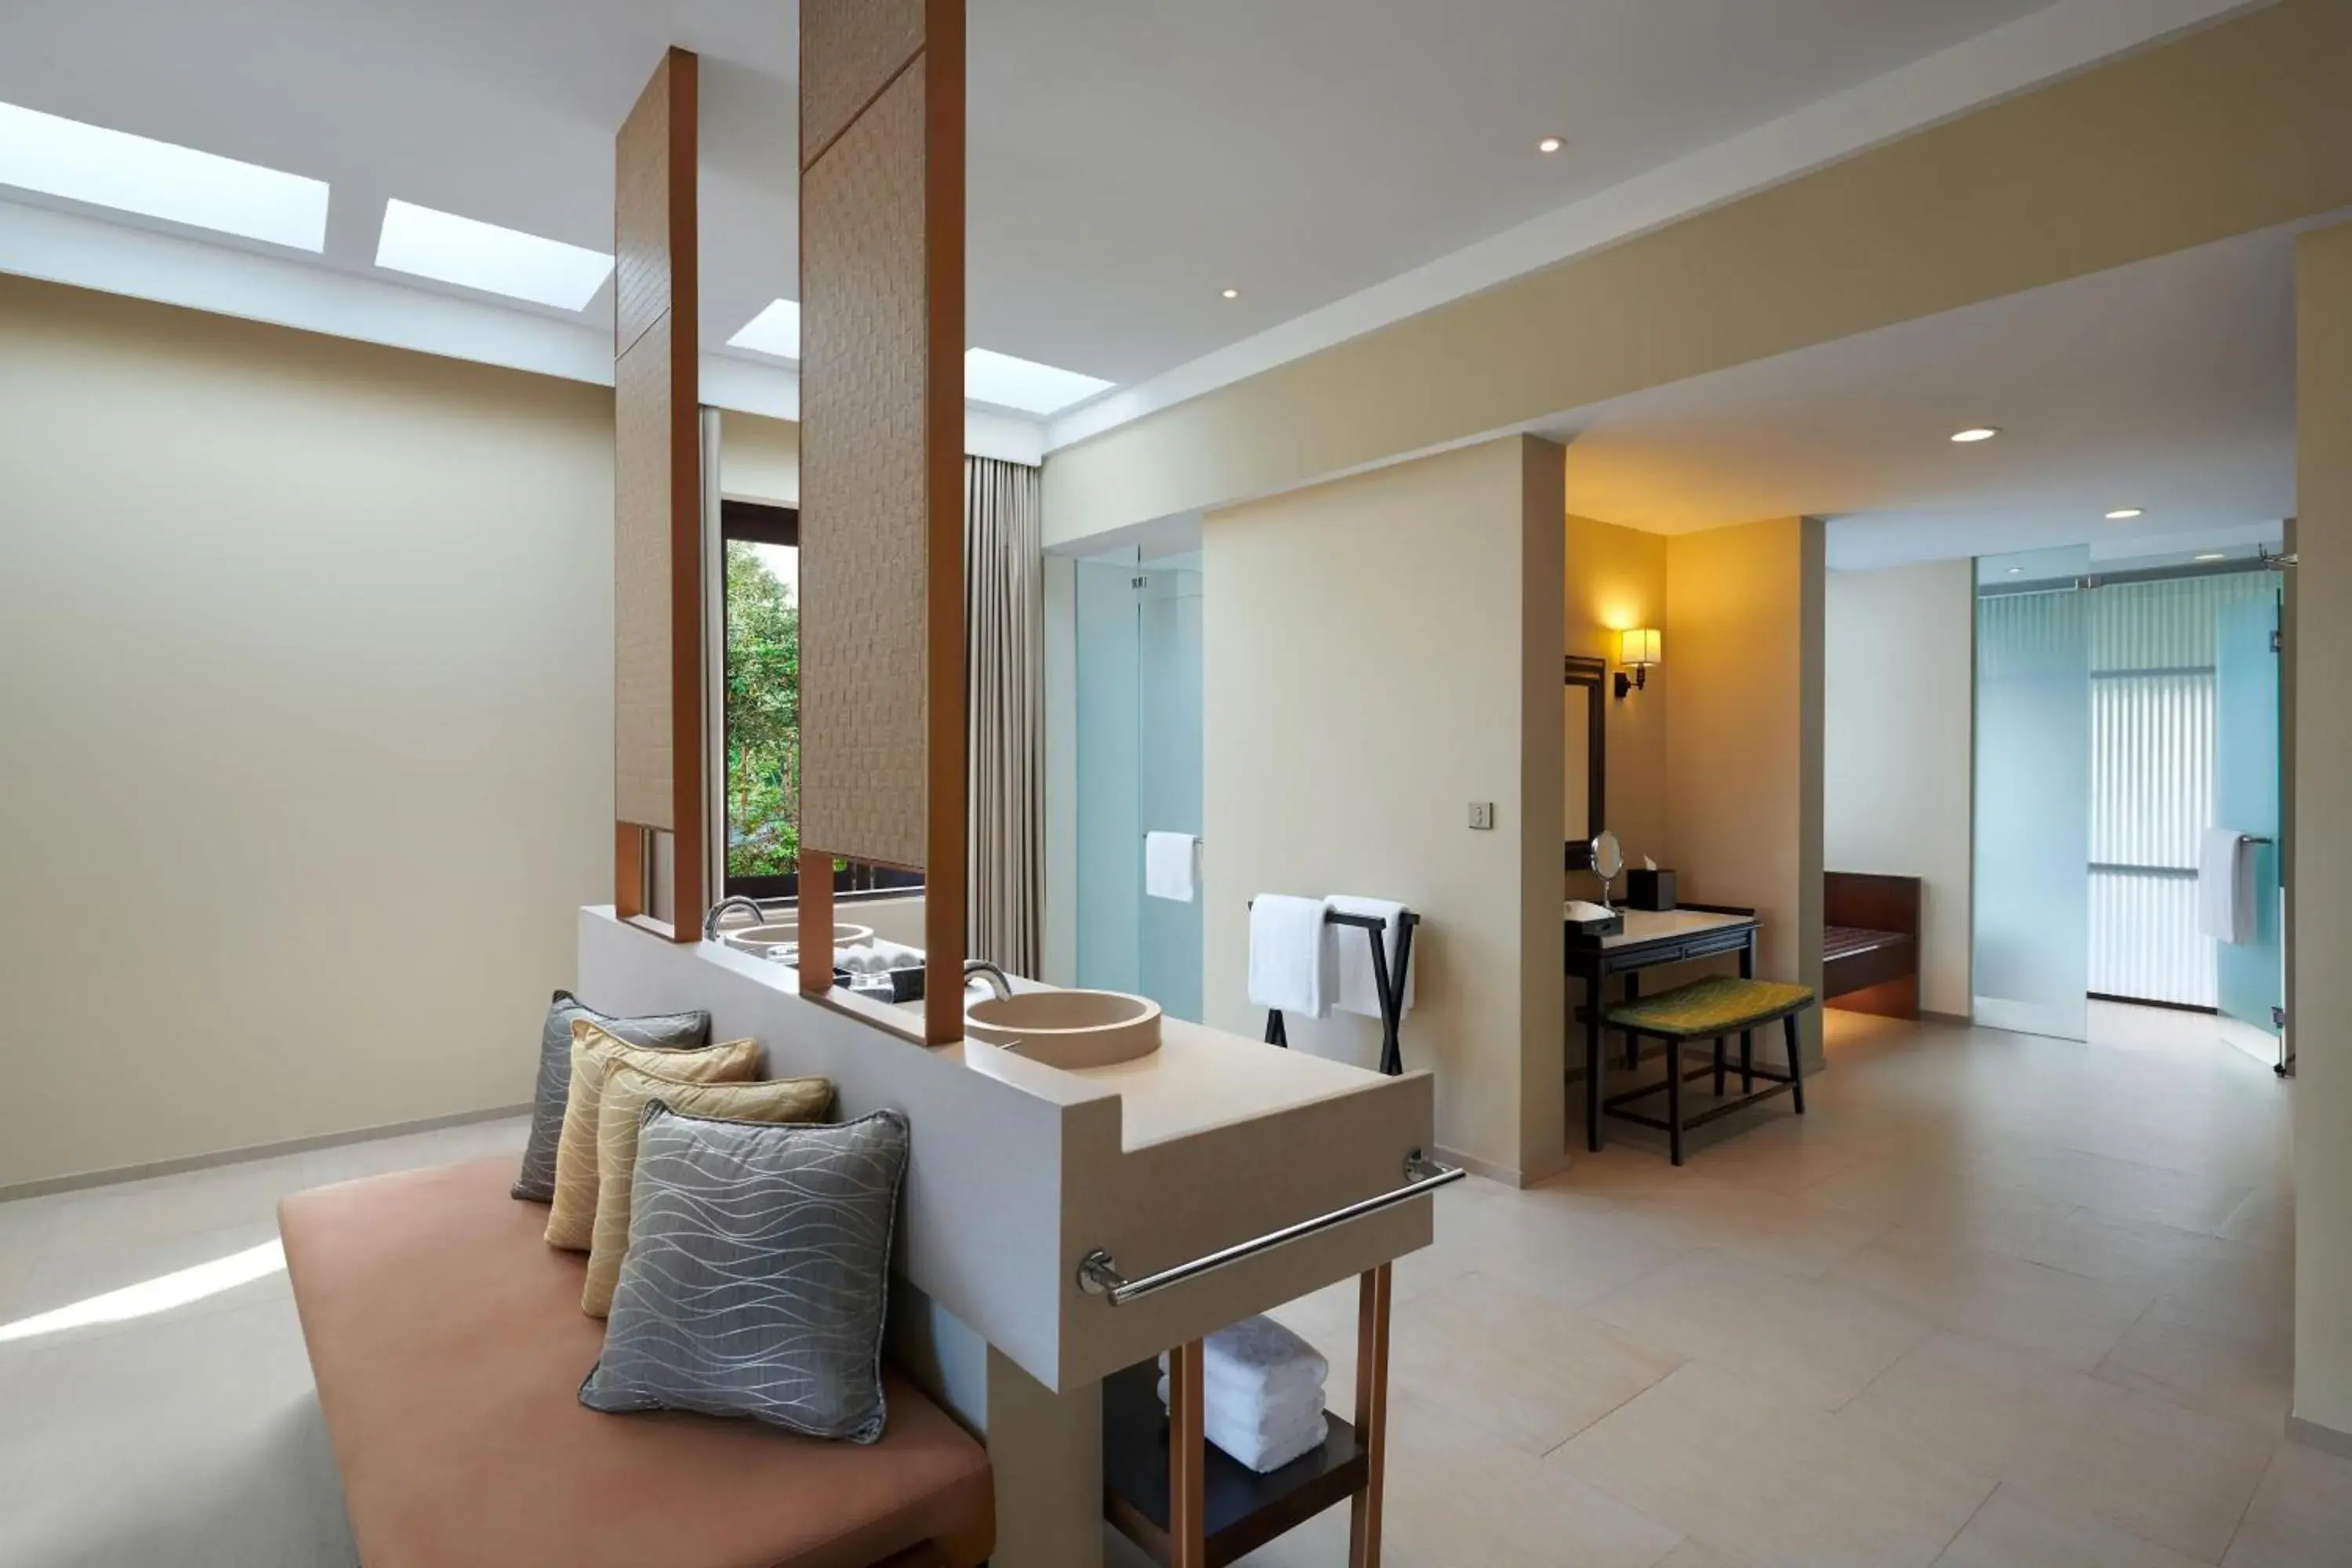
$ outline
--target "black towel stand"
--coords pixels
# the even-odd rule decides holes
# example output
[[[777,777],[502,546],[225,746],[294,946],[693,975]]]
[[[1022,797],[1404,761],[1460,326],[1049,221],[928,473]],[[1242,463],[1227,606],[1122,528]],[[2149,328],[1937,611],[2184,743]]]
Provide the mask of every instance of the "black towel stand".
[[[1383,936],[1388,922],[1377,917],[1325,910],[1324,922],[1366,930],[1370,945],[1374,984],[1380,1004],[1382,1042],[1379,1070],[1389,1076],[1401,1075],[1402,1068],[1399,1033],[1414,933],[1420,917],[1408,910],[1398,915],[1397,965],[1393,982],[1389,971]],[[1266,1043],[1286,1048],[1288,1045],[1282,1011],[1275,1009],[1269,1011],[1265,1038]]]

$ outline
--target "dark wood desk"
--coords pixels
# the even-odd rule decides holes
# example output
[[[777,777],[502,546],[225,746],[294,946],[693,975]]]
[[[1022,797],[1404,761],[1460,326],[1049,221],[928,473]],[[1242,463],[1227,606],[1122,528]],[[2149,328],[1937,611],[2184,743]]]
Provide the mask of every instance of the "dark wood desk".
[[[1759,921],[1754,911],[1687,907],[1667,911],[1622,910],[1624,931],[1595,940],[1569,931],[1565,937],[1567,974],[1587,983],[1583,1010],[1588,1149],[1599,1152],[1603,1090],[1603,990],[1610,974],[1623,974],[1623,996],[1630,1000],[1639,995],[1638,971],[1655,965],[1737,952],[1740,977],[1752,979]]]

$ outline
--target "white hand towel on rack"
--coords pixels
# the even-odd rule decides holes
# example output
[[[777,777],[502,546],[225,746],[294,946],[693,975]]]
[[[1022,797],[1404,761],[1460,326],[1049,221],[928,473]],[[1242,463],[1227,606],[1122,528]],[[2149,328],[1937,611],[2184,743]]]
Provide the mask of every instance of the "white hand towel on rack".
[[[2233,944],[2252,941],[2257,929],[2254,889],[2254,841],[2233,829],[2208,828],[2200,842],[2198,898],[2200,928],[2203,933],[2221,942]]]
[[[1250,907],[1248,994],[1252,1005],[1318,1018],[1328,1016],[1336,988],[1335,949],[1325,939],[1325,900],[1261,893]]]
[[[1376,1018],[1382,1016],[1371,963],[1370,934],[1360,928],[1340,925],[1327,927],[1327,936],[1337,950],[1337,987],[1333,1005],[1337,1009]],[[1405,906],[1396,901],[1334,894],[1327,901],[1333,913],[1365,916],[1383,921],[1384,960],[1392,986],[1396,983],[1400,936]],[[1406,973],[1400,1016],[1412,1006],[1414,994],[1413,976]]]
[[[1189,903],[1195,898],[1194,864],[1199,840],[1195,836],[1155,829],[1145,835],[1145,891],[1148,897]]]

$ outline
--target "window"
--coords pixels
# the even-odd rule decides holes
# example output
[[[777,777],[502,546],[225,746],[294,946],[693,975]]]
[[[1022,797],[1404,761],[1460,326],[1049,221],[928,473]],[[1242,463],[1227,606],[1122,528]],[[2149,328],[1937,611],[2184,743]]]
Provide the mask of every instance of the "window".
[[[798,513],[794,509],[726,500],[721,513],[724,556],[724,710],[726,848],[724,891],[765,900],[791,900],[798,893],[799,668]],[[838,893],[899,891],[922,886],[918,874],[836,860],[834,883]]]

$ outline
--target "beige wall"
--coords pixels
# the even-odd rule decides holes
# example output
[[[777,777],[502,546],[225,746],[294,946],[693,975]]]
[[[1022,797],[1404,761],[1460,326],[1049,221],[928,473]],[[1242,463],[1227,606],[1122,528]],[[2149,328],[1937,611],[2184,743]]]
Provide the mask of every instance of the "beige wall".
[[[1049,544],[1298,485],[1739,363],[2352,205],[2352,100],[2342,63],[2352,57],[2352,7],[2338,0],[2285,0],[2116,59],[1708,212],[1361,336],[1055,453],[1044,470],[1045,533]]]
[[[1213,514],[1203,524],[1205,1013],[1210,1025],[1255,1037],[1265,1021],[1246,998],[1246,900],[1256,892],[1350,893],[1400,898],[1425,917],[1414,954],[1419,1000],[1402,1029],[1407,1067],[1434,1069],[1440,1142],[1495,1174],[1532,1179],[1557,1168],[1562,1154],[1561,975],[1558,944],[1563,468],[1559,447],[1516,437]],[[1379,1038],[1370,1019],[1294,1020],[1294,1046],[1370,1065]],[[1496,830],[1468,829],[1467,805],[1493,801]]]
[[[2346,671],[2352,670],[2352,225],[2305,237],[2298,244],[2298,520],[2294,539],[2301,564],[2292,575],[2294,801],[2291,878],[2295,889],[2289,1015],[2294,1021],[2298,1067],[2294,1087],[2296,1272],[2294,1410],[2296,1417],[2352,1440],[2352,822],[2341,808],[2352,773],[2352,701],[2347,701]]]
[[[1921,1008],[1963,1017],[1970,1008],[1972,847],[1974,592],[1972,563],[1961,560],[1867,572],[1827,574],[1824,710],[1824,865],[1830,870],[1913,876],[1922,879]]]
[[[575,906],[609,897],[612,782],[612,428],[610,391],[9,279],[0,279],[0,994],[8,998],[0,1186],[526,1101],[548,991],[572,979]]]
[[[1674,536],[1668,542],[1668,595],[1662,658],[1674,681],[1666,713],[1666,769],[1672,858],[1682,901],[1756,907],[1763,920],[1757,973],[1820,986],[1821,972],[1823,531],[1818,519],[1787,519]],[[1819,1012],[1807,1014],[1808,1053],[1819,1054]]]
[[[730,410],[721,413],[720,491],[726,498],[797,507],[799,500],[799,426],[794,422]]]
[[[1603,658],[1614,672],[1619,653],[1616,632],[1636,626],[1664,628],[1667,614],[1667,539],[1664,536],[1570,515],[1565,538],[1566,608],[1565,652]],[[1645,687],[1619,700],[1605,688],[1608,825],[1618,837],[1629,865],[1639,866],[1645,855],[1669,865],[1666,780],[1666,713],[1672,663],[1651,671]],[[1594,896],[1591,877],[1570,879],[1572,896]]]

